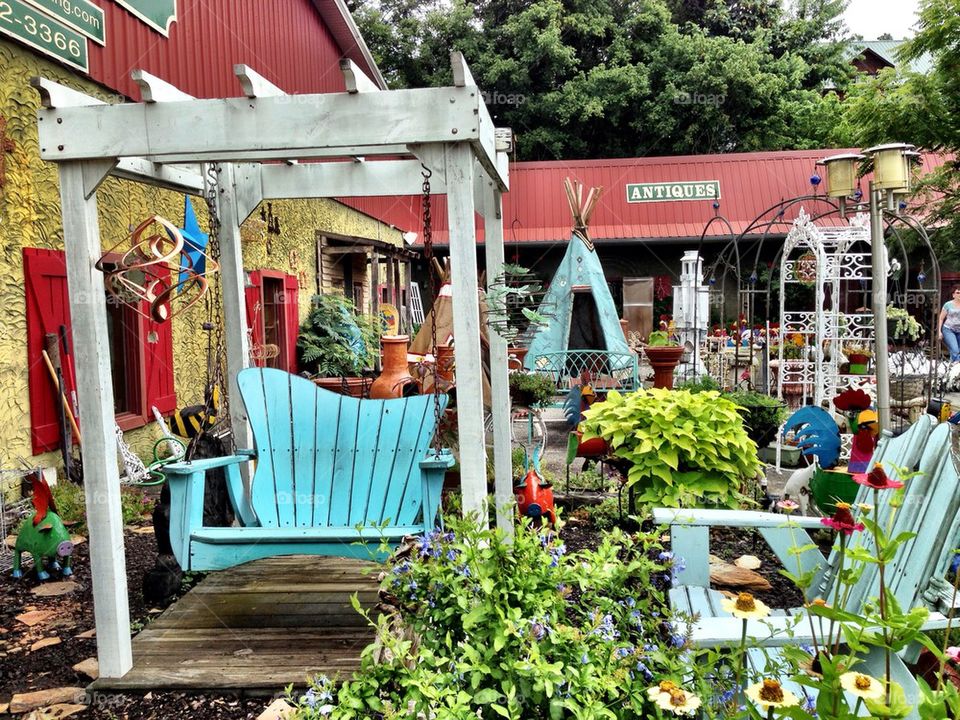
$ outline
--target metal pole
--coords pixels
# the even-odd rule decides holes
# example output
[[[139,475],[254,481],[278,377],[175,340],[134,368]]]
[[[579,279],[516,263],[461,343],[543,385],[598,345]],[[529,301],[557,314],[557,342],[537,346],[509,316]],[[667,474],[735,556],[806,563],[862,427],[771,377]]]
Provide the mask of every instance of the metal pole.
[[[872,307],[874,319],[875,349],[875,368],[877,387],[877,407],[880,429],[890,429],[889,368],[888,364],[886,310],[887,283],[884,244],[883,222],[881,204],[881,191],[875,190],[872,181],[869,188],[870,198],[871,245],[872,263]]]

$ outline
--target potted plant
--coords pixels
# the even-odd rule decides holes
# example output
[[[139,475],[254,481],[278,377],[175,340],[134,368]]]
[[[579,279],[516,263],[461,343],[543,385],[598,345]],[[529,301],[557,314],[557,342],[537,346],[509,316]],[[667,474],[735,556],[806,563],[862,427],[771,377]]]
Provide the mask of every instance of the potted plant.
[[[872,349],[868,344],[860,342],[847,343],[844,347],[844,353],[847,357],[849,364],[849,373],[857,375],[866,375],[872,354]]]
[[[605,401],[595,403],[586,411],[581,426],[584,441],[599,437],[609,443],[614,464],[619,465],[638,502],[645,506],[694,507],[714,506],[736,508],[753,492],[760,468],[756,445],[749,439],[736,404],[715,391],[696,392],[652,388],[624,395],[611,390]]]
[[[518,372],[510,372],[509,379],[510,396],[515,405],[526,407],[541,407],[547,404],[557,392],[555,382],[549,375],[536,372]]]
[[[916,342],[923,332],[922,326],[906,309],[894,307],[892,304],[887,306],[886,312],[887,316],[888,339],[892,342],[903,344]]]
[[[664,331],[655,331],[650,333],[647,342],[643,350],[654,371],[654,382],[653,387],[669,389],[673,387],[673,377],[674,371],[684,352],[684,348],[680,346]]]
[[[372,365],[378,348],[378,324],[372,318],[359,314],[351,301],[342,295],[332,294],[314,295],[311,300],[311,309],[301,326],[297,342],[297,350],[300,367],[313,377],[315,383],[327,389],[359,397],[369,385],[369,379],[362,377],[364,370]]]

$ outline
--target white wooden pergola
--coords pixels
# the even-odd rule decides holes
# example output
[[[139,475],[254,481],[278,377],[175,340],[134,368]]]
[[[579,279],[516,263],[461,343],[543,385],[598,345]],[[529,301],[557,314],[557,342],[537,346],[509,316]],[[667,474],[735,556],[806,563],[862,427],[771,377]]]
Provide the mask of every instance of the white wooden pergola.
[[[249,429],[236,384],[237,373],[249,363],[240,226],[263,199],[421,194],[421,163],[432,171],[432,192],[447,194],[450,240],[458,396],[459,446],[464,512],[475,512],[483,524],[488,513],[475,222],[475,212],[484,218],[487,278],[499,276],[503,262],[501,194],[508,189],[509,130],[496,130],[481,95],[461,54],[452,52],[454,87],[383,91],[350,60],[340,61],[348,92],[289,96],[245,65],[235,66],[243,97],[197,100],[144,71],[132,72],[142,91],[143,102],[111,105],[40,77],[31,81],[43,100],[38,116],[41,158],[58,163],[66,259],[83,438],[83,457],[100,676],[121,678],[132,666],[128,602],[104,284],[104,277],[94,266],[102,252],[97,213],[97,189],[108,174],[193,194],[202,193],[208,164],[217,163],[223,301],[231,415],[237,447],[250,447]],[[499,525],[510,532],[512,497],[506,341],[490,332],[494,440],[495,494]],[[366,158],[380,154],[406,159],[367,162]],[[327,162],[298,163],[319,157]]]

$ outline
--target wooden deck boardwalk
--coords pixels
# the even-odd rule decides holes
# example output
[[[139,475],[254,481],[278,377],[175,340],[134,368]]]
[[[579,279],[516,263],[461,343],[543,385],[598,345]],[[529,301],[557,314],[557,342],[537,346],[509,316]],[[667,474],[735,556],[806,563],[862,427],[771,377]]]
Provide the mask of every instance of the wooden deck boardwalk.
[[[260,694],[274,693],[289,684],[304,686],[306,677],[321,673],[331,677],[357,669],[362,649],[374,639],[374,631],[350,604],[351,596],[356,592],[363,607],[371,608],[377,603],[377,567],[372,563],[341,558],[300,556],[265,559],[211,574],[133,638],[133,668],[120,679],[100,679],[90,688],[96,690],[232,690]]]

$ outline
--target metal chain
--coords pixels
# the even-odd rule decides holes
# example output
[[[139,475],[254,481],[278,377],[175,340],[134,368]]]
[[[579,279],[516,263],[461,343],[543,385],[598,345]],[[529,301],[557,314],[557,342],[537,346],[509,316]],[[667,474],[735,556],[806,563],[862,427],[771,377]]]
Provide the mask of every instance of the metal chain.
[[[424,258],[428,266],[428,273],[434,297],[434,305],[432,309],[430,319],[431,347],[434,358],[432,369],[433,395],[433,401],[436,431],[433,440],[434,452],[440,454],[442,447],[442,442],[439,431],[442,418],[439,384],[439,349],[437,339],[437,332],[436,313],[439,296],[440,279],[437,275],[433,258],[431,188],[430,180],[433,172],[422,163],[423,223]]]
[[[219,389],[219,405],[216,409],[217,424],[228,422],[230,417],[228,395],[225,385],[222,289],[219,273],[215,273],[210,281],[205,300],[206,317],[202,327],[207,334],[207,363],[203,413],[201,419],[201,430],[191,441],[186,452],[186,460],[192,459],[197,447],[198,439],[207,431],[206,422],[214,408],[214,390]],[[204,183],[204,198],[207,207],[209,223],[208,257],[220,266],[220,228],[218,195],[220,166],[214,162],[205,166]]]

